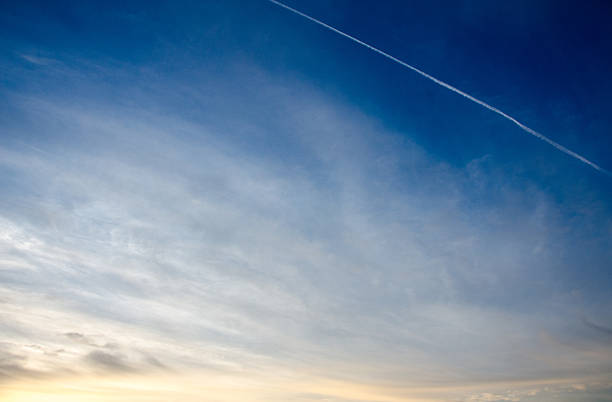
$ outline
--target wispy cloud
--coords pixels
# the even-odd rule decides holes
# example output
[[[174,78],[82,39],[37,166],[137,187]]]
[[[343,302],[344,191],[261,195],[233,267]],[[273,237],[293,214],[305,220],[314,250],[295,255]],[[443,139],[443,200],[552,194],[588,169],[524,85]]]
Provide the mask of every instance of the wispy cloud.
[[[401,142],[378,122],[305,87],[299,100],[290,102],[285,89],[271,81],[261,85],[269,102],[265,107],[285,116],[276,128],[262,113],[247,118],[223,109],[211,110],[224,124],[208,124],[174,116],[161,116],[145,108],[86,104],[37,96],[19,96],[13,101],[36,127],[62,127],[62,135],[49,142],[42,136],[27,141],[3,138],[0,154],[1,168],[12,173],[10,183],[2,193],[0,281],[6,360],[4,371],[23,381],[38,372],[55,378],[70,372],[83,378],[93,375],[160,375],[206,373],[210,378],[257,383],[258,393],[268,384],[278,384],[277,400],[309,400],[321,395],[334,400],[377,400],[444,399],[445,392],[465,399],[477,391],[455,388],[460,384],[481,385],[526,375],[545,384],[549,379],[590,378],[593,371],[610,372],[609,360],[590,358],[591,351],[573,347],[577,340],[550,341],[578,323],[573,297],[547,283],[549,273],[558,274],[563,261],[556,257],[572,240],[558,235],[567,223],[554,201],[536,187],[499,180],[489,168],[490,158],[473,161],[465,170],[446,165],[407,140]],[[257,139],[271,136],[295,150],[295,159],[272,149],[258,149]],[[553,306],[534,301],[533,294],[545,292],[558,303]],[[232,130],[249,130],[249,141],[231,136]],[[493,207],[481,198],[490,191],[498,197]],[[517,274],[539,267],[531,282]]]
[[[21,54],[20,56],[25,60],[33,64],[41,66],[46,66],[59,63],[58,62],[58,61],[54,59],[30,54]]]

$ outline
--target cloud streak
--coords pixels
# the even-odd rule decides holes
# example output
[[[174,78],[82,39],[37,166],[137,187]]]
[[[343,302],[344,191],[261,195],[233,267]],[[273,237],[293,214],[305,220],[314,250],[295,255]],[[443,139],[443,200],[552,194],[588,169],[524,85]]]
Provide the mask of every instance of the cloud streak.
[[[258,382],[259,400],[306,401],[318,397],[341,400],[450,400],[466,400],[467,389],[454,389],[459,384],[471,384],[469,394],[489,392],[482,384],[525,376],[541,382],[575,376],[584,384],[592,371],[610,373],[608,344],[585,343],[583,349],[570,349],[577,339],[556,339],[575,322],[571,302],[544,282],[547,272],[564,270],[560,250],[601,256],[603,251],[570,241],[558,228],[569,225],[557,212],[558,205],[527,181],[503,180],[494,173],[492,157],[471,162],[467,170],[447,166],[407,139],[401,141],[376,120],[343,103],[332,100],[303,82],[292,80],[289,91],[274,76],[261,74],[254,110],[275,110],[283,119],[271,119],[264,113],[236,114],[241,98],[227,90],[224,80],[197,88],[219,93],[224,99],[201,112],[216,118],[195,121],[181,114],[156,115],[128,85],[125,94],[137,106],[121,107],[111,103],[83,104],[79,95],[63,99],[47,95],[25,95],[9,99],[26,118],[14,131],[41,133],[35,138],[3,137],[0,141],[0,168],[12,174],[0,198],[0,284],[0,332],[6,335],[0,350],[7,357],[0,373],[10,383],[38,378],[55,379],[70,372],[76,377],[150,376],[160,384],[176,382],[174,375],[245,383]],[[271,138],[293,146],[290,154],[277,155],[230,135],[243,127],[269,145]],[[152,85],[162,94],[182,88],[152,80]],[[478,200],[489,190],[498,197],[493,207]],[[554,297],[563,307],[560,313],[541,302]],[[268,397],[272,383],[283,387],[282,396]],[[585,218],[573,218],[578,234],[586,230]],[[44,128],[56,125],[63,130],[47,137]],[[534,280],[523,281],[526,270]],[[185,389],[199,389],[198,381]],[[540,338],[542,330],[553,340]],[[590,317],[598,313],[585,308]]]
[[[612,173],[593,162],[522,123],[515,118],[495,107],[431,75],[379,49],[348,34],[323,22],[300,11],[286,5],[276,0],[267,0],[272,3],[292,12],[342,36],[383,56],[415,72],[439,85],[472,101],[512,122],[524,131],[537,138],[547,143],[562,152],[590,166],[598,171],[612,177]]]
[[[467,201],[462,174],[431,160],[422,150],[410,144],[411,168],[424,173],[414,180],[403,178],[409,189],[405,194],[394,185],[399,173],[394,161],[407,159],[399,148],[391,154],[370,145],[373,138],[392,142],[390,135],[367,120],[324,99],[306,96],[295,106],[279,93],[272,97],[287,117],[287,135],[300,137],[305,154],[314,153],[317,160],[325,161],[325,184],[309,171],[282,169],[280,162],[211,142],[213,129],[173,119],[149,118],[145,110],[112,117],[105,111],[32,99],[23,105],[30,115],[64,122],[73,137],[85,143],[51,145],[44,154],[19,143],[0,147],[2,166],[13,171],[21,186],[5,193],[0,245],[6,252],[0,278],[8,287],[2,291],[6,333],[12,334],[10,353],[24,356],[24,369],[51,372],[74,366],[86,372],[143,372],[161,369],[150,356],[176,372],[246,370],[269,372],[279,368],[342,377],[347,381],[388,381],[397,385],[405,382],[444,383],[458,377],[472,382],[488,375],[479,368],[486,364],[494,376],[529,370],[534,378],[556,375],[557,355],[564,355],[558,344],[542,345],[537,339],[538,317],[524,317],[470,300],[475,288],[481,295],[487,287],[501,294],[498,284],[525,266],[540,265],[542,271],[550,264],[531,252],[534,243],[543,241],[555,227],[545,202],[535,209],[512,214],[518,220],[502,218],[504,233],[492,234],[483,226],[468,224],[459,206]],[[605,362],[577,358],[568,368],[580,372],[590,365],[606,368]],[[65,350],[52,358],[28,347],[33,341],[50,351]],[[105,140],[94,156],[88,150],[96,137]],[[500,201],[497,211],[522,202],[513,195],[511,202]],[[30,195],[22,188],[36,188],[40,196]],[[509,353],[504,345],[510,343],[521,345]],[[449,376],[443,367],[453,367],[456,372]],[[435,193],[440,184],[449,192]],[[530,191],[529,199],[538,198],[537,191]],[[139,152],[132,152],[132,144],[139,144]],[[367,190],[376,182],[376,193]]]

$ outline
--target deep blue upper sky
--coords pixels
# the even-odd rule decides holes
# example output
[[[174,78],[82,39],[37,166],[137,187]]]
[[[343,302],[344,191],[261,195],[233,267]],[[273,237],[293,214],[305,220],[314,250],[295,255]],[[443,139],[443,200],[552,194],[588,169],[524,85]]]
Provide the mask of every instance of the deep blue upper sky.
[[[575,114],[595,113],[592,117],[601,117],[606,103],[594,103],[607,89],[605,80],[600,78],[610,69],[610,28],[607,22],[611,12],[604,2],[518,2],[502,5],[473,1],[412,5],[408,7],[390,1],[373,6],[367,2],[313,1],[304,4],[287,2],[394,55],[479,96],[527,99],[534,105],[565,101]],[[270,4],[254,1],[174,5],[161,3],[146,6],[136,2],[120,6],[91,2],[17,3],[4,5],[2,16],[3,43],[5,47],[30,46],[42,52],[88,56],[105,61],[120,60],[127,63],[149,63],[161,70],[164,66],[178,76],[186,67],[184,60],[197,60],[214,55],[221,57],[242,55],[271,68],[295,70],[323,86],[338,87],[344,95],[350,87],[359,94],[383,93],[382,100],[373,97],[371,104],[397,105],[408,101],[403,93],[415,85],[402,69],[372,55],[358,56],[366,51],[312,24],[308,24]]]
[[[577,162],[546,149],[546,145],[524,135],[509,123],[406,70],[334,34],[270,4],[258,1],[244,2],[171,3],[112,5],[92,2],[6,3],[1,16],[5,88],[36,90],[56,84],[57,90],[74,91],[76,83],[57,76],[43,76],[35,67],[28,72],[13,69],[15,64],[25,64],[16,53],[29,49],[43,57],[70,58],[88,78],[107,83],[112,96],[122,97],[115,86],[139,87],[151,79],[138,76],[138,68],[143,68],[171,83],[197,80],[202,62],[220,72],[233,61],[246,60],[280,76],[295,76],[376,116],[390,129],[411,133],[412,139],[451,164],[461,165],[485,154],[494,153],[501,164],[534,163],[530,173],[537,177],[550,168],[562,170],[564,180]],[[610,83],[605,77],[612,67],[610,8],[605,2],[515,2],[501,5],[478,1],[421,3],[407,7],[400,2],[371,3],[367,2],[317,1],[288,3],[382,49],[498,107],[604,167],[610,166]],[[128,66],[136,68],[123,76],[98,76],[84,60],[110,66]],[[556,180],[547,176],[542,180]]]

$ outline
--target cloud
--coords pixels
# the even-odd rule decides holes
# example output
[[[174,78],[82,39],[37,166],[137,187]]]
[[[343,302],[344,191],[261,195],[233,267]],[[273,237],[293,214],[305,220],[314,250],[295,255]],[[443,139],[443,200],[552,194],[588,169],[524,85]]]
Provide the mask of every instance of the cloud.
[[[58,62],[58,61],[54,59],[45,57],[42,57],[30,54],[21,54],[20,56],[27,61],[33,64],[41,66],[46,66],[59,63]]]
[[[600,333],[610,336],[612,336],[612,328],[610,328],[600,325],[594,323],[589,320],[585,317],[582,317],[582,321],[586,326],[599,332]]]
[[[86,355],[85,359],[87,362],[95,367],[110,371],[117,372],[117,371],[122,372],[131,371],[134,369],[128,365],[123,356],[116,354],[110,353],[103,351],[97,350],[93,351]]]
[[[63,335],[76,342],[85,344],[91,346],[97,346],[94,342],[84,335],[80,333],[76,332],[68,332]]]
[[[161,362],[156,358],[152,356],[146,356],[145,361],[153,367],[160,369],[168,370],[169,368]]]
[[[262,107],[285,117],[279,122],[262,113],[248,119],[222,109],[208,111],[226,124],[197,122],[175,116],[159,116],[145,108],[128,108],[24,97],[15,100],[34,131],[63,128],[50,142],[44,137],[31,139],[28,147],[5,138],[0,147],[1,168],[11,173],[10,184],[3,193],[0,232],[3,319],[0,325],[15,352],[46,373],[60,373],[68,367],[84,377],[93,372],[129,374],[156,372],[245,374],[276,373],[289,384],[301,376],[330,378],[352,384],[370,384],[378,390],[387,387],[400,397],[407,387],[451,387],[459,383],[477,384],[517,377],[540,379],[589,376],[595,369],[607,374],[610,364],[575,349],[576,338],[564,343],[544,341],[540,333],[564,334],[576,311],[569,296],[549,283],[563,271],[565,250],[577,250],[561,228],[568,224],[555,201],[531,181],[502,180],[490,157],[472,162],[466,170],[445,164],[407,140],[401,140],[375,120],[306,88],[294,103],[283,88],[263,82],[261,96],[272,101]],[[34,342],[49,352],[63,350],[53,357],[26,347]],[[245,129],[253,135],[238,141],[231,133]],[[271,139],[283,143],[282,151],[268,148]],[[558,309],[541,301],[558,299]]]
[[[37,373],[27,369],[24,365],[24,361],[26,360],[26,356],[11,353],[4,350],[0,349],[0,380],[4,381],[8,379],[25,375],[36,375]]]

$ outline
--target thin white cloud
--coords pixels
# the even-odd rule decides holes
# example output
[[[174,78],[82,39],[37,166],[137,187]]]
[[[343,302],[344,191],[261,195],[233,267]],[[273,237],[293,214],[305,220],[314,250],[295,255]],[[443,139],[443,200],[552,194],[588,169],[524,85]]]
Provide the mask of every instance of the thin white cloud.
[[[154,115],[147,110],[84,107],[70,102],[20,98],[22,110],[41,126],[60,125],[65,136],[52,143],[31,141],[34,148],[6,140],[0,148],[1,167],[12,172],[13,183],[2,195],[0,246],[4,256],[0,264],[3,348],[16,375],[73,373],[214,372],[222,373],[281,372],[291,378],[309,375],[401,388],[486,382],[523,374],[538,379],[587,376],[595,369],[608,372],[610,350],[606,344],[577,349],[575,339],[558,339],[572,313],[571,304],[556,293],[565,312],[543,316],[541,305],[522,309],[512,295],[490,296],[509,286],[529,286],[513,279],[518,271],[549,268],[555,244],[559,221],[553,203],[537,188],[525,194],[507,183],[496,189],[502,201],[493,208],[479,208],[479,220],[472,219],[468,191],[471,180],[484,170],[476,161],[466,173],[434,160],[412,143],[396,146],[393,136],[367,117],[306,91],[299,102],[287,102],[282,89],[265,84],[276,103],[265,107],[283,112],[287,126],[272,132],[260,121],[247,121],[258,135],[278,135],[298,149],[306,168],[287,163],[283,156],[265,155],[227,139],[218,127]],[[533,253],[536,243],[544,251]],[[236,114],[221,117],[236,120]],[[419,174],[403,175],[412,169]]]
[[[59,63],[58,62],[58,61],[54,59],[45,57],[38,56],[30,54],[20,54],[21,57],[25,60],[33,64],[41,66],[46,66]]]

